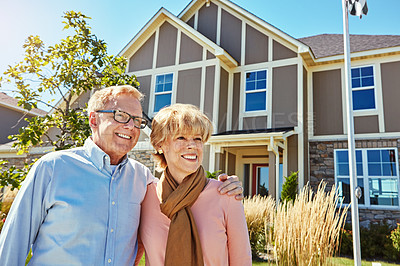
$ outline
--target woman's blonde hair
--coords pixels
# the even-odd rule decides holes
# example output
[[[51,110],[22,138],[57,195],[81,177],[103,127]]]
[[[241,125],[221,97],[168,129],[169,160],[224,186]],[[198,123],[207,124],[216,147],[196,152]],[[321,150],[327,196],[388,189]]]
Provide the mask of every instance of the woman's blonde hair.
[[[121,94],[127,94],[141,101],[143,97],[143,94],[138,90],[132,86],[128,85],[123,85],[119,86],[113,86],[102,89],[95,92],[91,97],[88,102],[88,104],[87,113],[90,114],[92,112],[104,109],[107,104]]]
[[[150,137],[152,145],[156,151],[154,155],[154,158],[157,163],[158,170],[164,170],[167,166],[164,154],[159,153],[158,151],[165,140],[169,137],[174,137],[179,134],[197,135],[201,135],[203,143],[207,142],[213,131],[213,127],[211,122],[208,117],[195,106],[190,104],[174,104],[160,110],[153,119],[152,124],[152,131]]]

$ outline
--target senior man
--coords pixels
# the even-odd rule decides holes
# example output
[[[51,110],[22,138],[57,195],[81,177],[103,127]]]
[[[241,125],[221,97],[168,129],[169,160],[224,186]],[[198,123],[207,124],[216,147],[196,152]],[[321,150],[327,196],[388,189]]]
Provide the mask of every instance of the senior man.
[[[0,265],[24,265],[30,249],[33,254],[29,265],[133,265],[137,250],[137,234],[140,218],[141,203],[145,195],[147,186],[154,178],[149,169],[137,161],[127,158],[127,154],[137,143],[140,133],[147,123],[142,117],[142,108],[140,102],[143,96],[138,90],[130,86],[114,86],[97,91],[88,102],[89,123],[93,135],[87,139],[83,147],[49,153],[34,164],[15,199],[0,236]],[[241,198],[241,188],[236,178],[224,183],[223,193],[230,189]]]

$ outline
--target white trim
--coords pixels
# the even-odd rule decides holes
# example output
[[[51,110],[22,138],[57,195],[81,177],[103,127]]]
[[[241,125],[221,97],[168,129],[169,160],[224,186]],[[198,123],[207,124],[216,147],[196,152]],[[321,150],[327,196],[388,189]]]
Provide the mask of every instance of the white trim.
[[[174,104],[176,101],[177,80],[178,76],[178,75],[176,71],[171,72],[170,70],[170,72],[166,72],[152,75],[151,82],[150,94],[149,105],[149,109],[148,114],[150,117],[154,116],[158,112],[154,112],[154,108],[156,95],[155,90],[157,76],[172,74],[172,88],[171,92],[163,93],[160,94],[171,94],[171,104]]]
[[[175,65],[178,65],[179,64],[180,56],[181,38],[181,33],[182,33],[180,28],[177,28],[177,39],[176,50]]]
[[[357,178],[362,178],[364,185],[364,204],[359,203],[359,206],[366,209],[392,210],[398,210],[400,207],[400,190],[399,165],[398,150],[397,146],[393,147],[389,147],[369,148],[357,148],[354,150],[362,152],[362,158],[363,174],[361,177],[357,176]],[[370,195],[369,197],[370,191],[369,180],[370,178],[381,179],[397,179],[397,188],[398,204],[397,206],[379,205],[371,205],[370,200]],[[368,171],[368,164],[367,151],[371,150],[394,150],[395,154],[396,176],[378,176],[380,177],[369,176]],[[337,176],[337,164],[336,151],[348,151],[348,149],[342,148],[334,149],[334,178],[336,186],[337,184],[337,178],[351,178],[344,176]]]
[[[226,124],[226,131],[228,131],[232,129],[232,122],[233,104],[233,82],[234,74],[228,71],[228,92],[227,97]]]
[[[352,67],[354,58],[362,57],[375,56],[379,55],[380,54],[392,53],[399,52],[399,47],[392,47],[390,48],[386,48],[370,50],[367,51],[353,52],[351,54]],[[344,56],[345,55],[341,54],[339,55],[329,56],[316,59],[314,59],[314,63],[318,64],[319,63],[323,63],[327,62],[340,60],[344,60]],[[360,60],[358,60],[354,62],[358,62]]]
[[[293,57],[295,58],[283,59],[278,61],[270,62],[264,62],[260,63],[252,64],[241,66],[239,66],[235,68],[234,69],[235,72],[242,71],[250,71],[254,69],[269,68],[273,68],[285,66],[296,65],[298,64],[298,59],[297,57]]]
[[[378,117],[379,132],[381,133],[385,132],[384,108],[383,97],[383,93],[381,71],[380,63],[375,63],[374,68],[374,73],[375,91],[375,95],[376,97],[375,101],[377,105]]]
[[[272,62],[273,60],[273,40],[271,36],[268,36],[268,62]]]
[[[377,133],[369,134],[371,133],[365,134],[356,134],[355,136],[355,140],[372,140],[389,139],[400,138],[400,132],[391,133],[393,132],[389,133]],[[309,137],[309,142],[320,141],[346,141],[347,139],[347,135],[326,135],[322,136],[317,136]]]
[[[245,61],[246,47],[246,38],[247,34],[246,29],[246,25],[245,21],[241,20],[242,25],[241,32],[241,61],[239,65],[240,66],[241,66],[245,65]]]
[[[161,24],[166,21],[175,27],[181,29],[188,37],[193,39],[199,44],[204,47],[208,49],[217,57],[229,63],[230,63],[231,67],[237,67],[237,62],[227,52],[210,40],[190,26],[183,21],[179,19],[171,13],[162,7],[153,17],[139,32],[124,48],[119,54],[119,56],[123,56],[129,58],[134,54],[153,33],[158,31]],[[158,39],[157,37],[155,46],[158,46]]]
[[[218,4],[217,18],[217,22],[216,37],[216,43],[219,47],[220,46],[221,30],[221,8]]]
[[[278,36],[284,40],[286,40],[294,46],[301,47],[300,51],[309,51],[308,47],[296,39],[287,34],[256,16],[239,6],[230,1],[226,0],[213,0],[213,3],[218,5],[219,8],[221,4],[226,8],[223,9],[241,20],[246,20],[246,24],[252,24],[256,25],[261,28],[265,29]],[[178,15],[179,18],[183,17],[193,6],[193,5],[200,0],[194,0],[188,4],[186,8]]]
[[[194,15],[194,29],[197,30],[198,30],[198,10],[197,10]]]
[[[219,110],[219,104],[220,90],[221,70],[221,66],[219,62],[215,65],[215,69],[214,88],[213,109],[213,119],[212,119],[214,123],[214,132],[212,133],[216,133],[218,132],[219,118],[218,120]]]
[[[156,67],[158,52],[159,35],[159,31],[160,31],[158,27],[155,32],[155,36],[154,47],[153,56],[152,69],[155,69]]]
[[[200,105],[199,107],[202,112],[204,112],[205,99],[206,75],[206,67],[204,66],[202,66],[201,71],[201,76],[200,93]]]
[[[272,87],[268,87],[269,83],[268,81],[270,74],[268,69],[255,69],[244,72],[244,85],[243,89],[244,93],[240,96],[244,99],[243,105],[243,109],[239,110],[241,111],[243,117],[267,116],[268,116],[269,112],[268,112],[272,107],[273,106],[268,106],[270,93],[267,91],[272,89],[270,88]],[[247,73],[257,72],[260,71],[265,71],[266,73],[266,88],[261,90],[256,90],[256,92],[264,92],[265,90],[265,97],[266,97],[265,101],[266,107],[265,105],[265,110],[250,111],[246,111],[245,109],[246,103],[246,93],[247,95],[246,88],[246,77]]]
[[[200,68],[204,66],[212,66],[216,65],[219,60],[219,59],[216,58],[212,59],[203,61],[193,62],[171,66],[161,67],[154,69],[150,69],[133,72],[127,73],[129,74],[133,74],[138,77],[146,76],[156,74],[160,74],[173,71],[187,70],[190,69]]]

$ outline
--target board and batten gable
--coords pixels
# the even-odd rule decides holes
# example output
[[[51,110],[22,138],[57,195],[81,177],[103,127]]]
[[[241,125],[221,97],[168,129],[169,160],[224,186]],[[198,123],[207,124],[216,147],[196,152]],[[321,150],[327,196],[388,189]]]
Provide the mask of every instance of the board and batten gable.
[[[313,103],[314,119],[313,123],[314,129],[314,136],[325,135],[336,135],[343,134],[343,115],[342,104],[344,99],[342,99],[342,92],[341,73],[340,69],[335,69],[333,70],[321,71],[312,73],[313,91]]]
[[[400,98],[400,61],[393,62],[383,63],[381,65],[382,91],[383,97],[384,112],[384,116],[385,132],[400,132],[400,124],[399,120],[400,114],[400,108],[399,104]]]

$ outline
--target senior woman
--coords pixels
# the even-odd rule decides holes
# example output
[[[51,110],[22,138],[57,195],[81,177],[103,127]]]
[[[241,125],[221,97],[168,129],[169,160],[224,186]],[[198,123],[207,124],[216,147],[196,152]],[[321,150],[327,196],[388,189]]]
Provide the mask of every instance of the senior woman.
[[[175,104],[159,111],[152,121],[151,143],[156,150],[155,158],[158,164],[158,168],[164,170],[159,182],[148,185],[147,193],[143,202],[139,232],[141,241],[145,250],[146,265],[238,265],[242,266],[251,265],[251,253],[246,222],[242,203],[229,196],[219,194],[217,188],[221,181],[206,178],[202,165],[203,155],[203,145],[209,138],[212,132],[212,123],[196,106],[185,104]],[[136,262],[140,260],[140,254]]]

